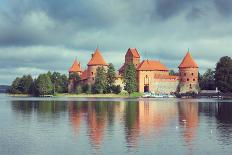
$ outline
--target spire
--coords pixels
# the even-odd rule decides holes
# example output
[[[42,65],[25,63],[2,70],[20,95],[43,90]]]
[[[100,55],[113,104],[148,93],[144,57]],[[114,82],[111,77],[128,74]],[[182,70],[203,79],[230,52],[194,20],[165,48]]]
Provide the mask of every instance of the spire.
[[[81,72],[82,71],[80,66],[80,62],[79,64],[76,57],[74,61],[74,62],[70,69],[69,68],[69,72]]]
[[[97,47],[95,51],[93,55],[92,53],[92,58],[91,59],[88,63],[88,66],[93,65],[107,65],[101,54],[101,52],[100,51]]]
[[[184,58],[179,66],[179,68],[198,68],[198,65],[197,64],[192,57],[189,51],[189,48],[188,51]]]

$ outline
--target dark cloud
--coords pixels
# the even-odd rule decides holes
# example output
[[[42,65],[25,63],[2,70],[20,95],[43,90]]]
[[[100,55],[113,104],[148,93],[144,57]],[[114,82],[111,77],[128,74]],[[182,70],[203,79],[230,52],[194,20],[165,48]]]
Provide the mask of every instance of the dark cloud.
[[[30,73],[34,75],[50,70],[55,70],[66,74],[75,57],[80,60],[84,69],[92,53],[98,45],[107,62],[113,62],[117,69],[123,62],[125,53],[129,47],[135,47],[139,49],[140,53],[144,59],[154,59],[159,60],[170,68],[177,68],[188,48],[190,48],[192,54],[203,71],[207,66],[213,68],[217,60],[223,55],[231,56],[232,47],[230,45],[232,39],[230,35],[232,23],[230,19],[231,11],[231,2],[224,0],[160,0],[96,0],[87,1],[85,0],[16,0],[2,0],[0,3],[0,65],[0,75],[5,75],[0,77],[0,84],[9,83],[14,77],[26,73]]]
[[[230,0],[214,0],[215,6],[218,10],[220,14],[226,17],[230,17],[232,14],[232,1]]]

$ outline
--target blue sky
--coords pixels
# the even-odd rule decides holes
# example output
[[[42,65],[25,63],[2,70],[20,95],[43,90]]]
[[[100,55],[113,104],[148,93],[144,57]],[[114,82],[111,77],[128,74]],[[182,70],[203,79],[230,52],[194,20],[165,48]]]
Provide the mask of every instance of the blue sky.
[[[189,48],[193,56],[200,67],[200,71],[203,72],[208,68],[214,68],[216,63],[221,56],[231,56],[232,50],[231,42],[232,26],[232,1],[228,0],[126,0],[58,0],[0,0],[0,84],[10,84],[15,77],[25,74],[32,74],[35,78],[38,74],[49,71],[58,71],[67,74],[67,70],[72,64],[75,57],[80,61],[83,69],[86,68],[86,64],[90,58],[91,54],[98,45],[106,61],[114,63],[115,67],[118,69],[124,60],[124,55],[129,47],[136,47],[139,51],[143,59],[150,59],[159,60],[171,69],[178,70],[178,66],[184,56]]]

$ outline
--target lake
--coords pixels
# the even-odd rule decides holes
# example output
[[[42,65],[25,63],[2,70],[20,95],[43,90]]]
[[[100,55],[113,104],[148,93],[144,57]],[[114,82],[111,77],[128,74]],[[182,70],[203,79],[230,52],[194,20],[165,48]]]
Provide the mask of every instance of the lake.
[[[195,154],[200,155],[211,154],[230,155],[232,152],[232,100],[196,99],[109,99],[65,98],[41,98],[19,97],[9,97],[0,93],[0,155],[10,155],[14,154],[21,155],[61,155],[65,154],[70,155],[86,155],[90,154],[105,155],[122,155],[126,154],[133,155],[150,155],[157,154],[188,155]]]

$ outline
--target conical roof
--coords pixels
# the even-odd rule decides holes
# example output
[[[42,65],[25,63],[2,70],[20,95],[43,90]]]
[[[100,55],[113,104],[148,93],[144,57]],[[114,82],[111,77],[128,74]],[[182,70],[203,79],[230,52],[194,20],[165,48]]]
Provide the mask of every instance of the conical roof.
[[[134,58],[140,58],[139,52],[138,52],[136,48],[129,48],[127,52],[127,53],[131,52],[131,54],[132,54]]]
[[[179,68],[198,68],[198,65],[197,64],[192,57],[189,51],[188,51],[184,58],[179,66]]]
[[[88,62],[88,66],[95,65],[107,65],[101,54],[100,50],[97,48],[92,56],[91,60]]]
[[[69,70],[69,72],[81,72],[82,71],[80,66],[80,62],[79,64],[76,59],[75,59],[73,64]]]

